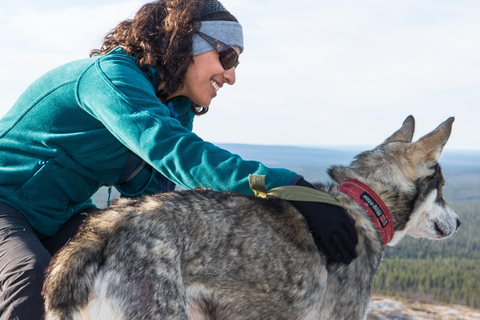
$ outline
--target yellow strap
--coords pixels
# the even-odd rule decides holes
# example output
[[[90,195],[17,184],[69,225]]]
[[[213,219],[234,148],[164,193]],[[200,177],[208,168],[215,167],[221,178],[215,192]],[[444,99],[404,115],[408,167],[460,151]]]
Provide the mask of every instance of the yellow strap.
[[[249,183],[250,187],[254,193],[254,195],[258,197],[265,198],[267,195],[265,184],[265,175],[254,175],[250,174],[249,177]]]
[[[264,198],[268,196],[273,196],[282,199],[292,201],[297,201],[320,202],[338,206],[342,206],[334,197],[327,193],[307,187],[301,186],[284,186],[271,189],[267,192],[265,185],[265,175],[249,175],[249,179],[250,187],[256,196]]]

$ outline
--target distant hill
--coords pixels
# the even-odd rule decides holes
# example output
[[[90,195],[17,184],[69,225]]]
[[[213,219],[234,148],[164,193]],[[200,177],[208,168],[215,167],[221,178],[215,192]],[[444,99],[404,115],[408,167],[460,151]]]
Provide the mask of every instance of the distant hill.
[[[325,171],[332,165],[345,164],[350,163],[355,155],[362,151],[354,149],[349,150],[337,149],[300,147],[290,146],[255,145],[235,144],[219,144],[217,145],[231,152],[239,155],[246,160],[254,160],[259,161],[270,167],[280,167],[289,169],[302,175],[307,179],[313,181],[324,181],[329,179]]]
[[[324,181],[330,179],[325,172],[331,165],[348,165],[354,158],[358,154],[369,149],[368,147],[334,148],[324,148],[285,146],[258,145],[236,144],[218,144],[218,146],[238,155],[247,160],[255,160],[263,162],[265,165],[273,167],[284,167],[303,175],[306,179],[314,181]],[[443,170],[444,175],[448,178],[452,179],[456,182],[463,181],[480,182],[480,151],[452,151],[447,148],[444,151],[440,160]]]

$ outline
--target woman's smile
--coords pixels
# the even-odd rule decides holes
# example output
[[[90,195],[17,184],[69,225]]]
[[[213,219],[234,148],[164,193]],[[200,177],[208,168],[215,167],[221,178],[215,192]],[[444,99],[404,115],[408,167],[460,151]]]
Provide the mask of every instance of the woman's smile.
[[[214,87],[215,91],[215,92],[219,92],[217,91],[221,88],[221,84],[220,86],[216,81],[212,80],[210,80],[213,87]]]

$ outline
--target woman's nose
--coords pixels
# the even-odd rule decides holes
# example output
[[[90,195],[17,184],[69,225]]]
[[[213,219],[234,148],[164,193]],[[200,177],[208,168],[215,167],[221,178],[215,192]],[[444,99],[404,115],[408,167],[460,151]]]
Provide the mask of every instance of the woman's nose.
[[[225,80],[225,84],[226,83],[230,85],[232,85],[235,83],[236,79],[235,67],[230,68],[232,69],[226,70],[224,71],[223,76]]]

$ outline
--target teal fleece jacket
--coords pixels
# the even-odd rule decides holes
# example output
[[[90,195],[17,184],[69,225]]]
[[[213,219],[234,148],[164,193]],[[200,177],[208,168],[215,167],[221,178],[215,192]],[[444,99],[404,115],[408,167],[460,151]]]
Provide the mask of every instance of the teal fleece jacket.
[[[92,205],[90,198],[100,187],[114,185],[121,175],[132,151],[150,165],[155,170],[144,170],[120,189],[129,196],[158,193],[158,173],[186,189],[205,187],[215,190],[252,194],[248,182],[248,174],[266,174],[267,189],[295,183],[299,176],[295,173],[286,169],[270,168],[256,161],[245,161],[240,157],[203,140],[191,132],[194,115],[190,108],[191,101],[184,97],[173,98],[166,107],[155,96],[154,82],[150,72],[143,72],[135,63],[135,59],[127,55],[123,49],[117,48],[107,54],[72,62],[54,69],[37,80],[23,93],[13,107],[0,121],[0,200],[14,206],[26,216],[35,230],[44,235],[53,235],[73,215]]]

